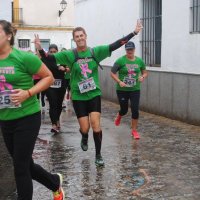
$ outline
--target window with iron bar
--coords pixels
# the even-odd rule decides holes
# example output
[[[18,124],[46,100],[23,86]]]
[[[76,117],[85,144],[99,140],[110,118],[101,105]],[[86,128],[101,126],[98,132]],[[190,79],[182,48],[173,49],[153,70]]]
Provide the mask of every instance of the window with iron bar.
[[[19,49],[26,49],[30,48],[30,40],[28,39],[19,39],[18,41],[18,45]]]
[[[160,67],[161,63],[161,57],[162,27],[162,0],[142,0],[142,19],[141,19],[143,24],[142,37],[141,44],[142,48],[142,57],[145,62],[148,66],[156,67]]]
[[[190,33],[200,33],[200,0],[190,0]]]

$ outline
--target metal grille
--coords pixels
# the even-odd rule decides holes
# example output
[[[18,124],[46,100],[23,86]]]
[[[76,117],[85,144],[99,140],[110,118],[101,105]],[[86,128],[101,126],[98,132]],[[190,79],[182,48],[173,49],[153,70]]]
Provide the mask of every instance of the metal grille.
[[[193,33],[200,33],[200,0],[191,0],[190,4],[191,4],[190,8],[191,18],[191,23],[190,32]]]
[[[18,45],[19,49],[27,51],[28,50],[30,50],[30,40],[28,39],[19,39],[18,41]]]
[[[162,0],[142,0],[142,19],[144,28],[142,32],[142,38],[141,42],[142,48],[142,57],[148,66],[152,66],[159,67],[161,63],[161,46],[162,26]]]
[[[21,24],[19,25],[23,24],[23,9],[21,8],[13,8],[12,11],[12,22],[16,24]]]

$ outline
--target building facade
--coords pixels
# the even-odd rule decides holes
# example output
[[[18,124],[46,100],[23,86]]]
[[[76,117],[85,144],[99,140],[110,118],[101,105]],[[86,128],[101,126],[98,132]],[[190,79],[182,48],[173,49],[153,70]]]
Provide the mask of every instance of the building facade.
[[[11,21],[12,17],[12,11],[11,4],[11,0],[5,0],[7,1],[3,0],[0,0],[0,19],[4,19],[8,21]]]
[[[89,46],[95,46],[101,44],[108,44],[125,35],[134,30],[137,19],[141,19],[144,27],[142,32],[132,40],[136,45],[136,54],[144,59],[149,71],[149,76],[143,85],[141,99],[141,108],[146,111],[195,124],[200,125],[200,45],[200,0],[129,0],[122,1],[108,0],[75,0],[75,22],[76,26],[81,26],[85,27],[88,35],[88,40]],[[110,79],[109,72],[112,65],[117,58],[125,54],[124,46],[112,54],[112,57],[101,63],[106,66],[100,74],[102,85],[103,96],[108,99],[116,101],[115,87],[114,82]],[[109,86],[104,89],[103,85]]]
[[[11,1],[2,1],[5,3],[0,8],[4,10],[10,11],[9,13],[1,17],[6,19],[11,22],[15,25],[17,29],[17,33],[15,39],[15,46],[20,49],[25,50],[29,50],[36,51],[32,42],[34,39],[34,34],[39,34],[41,39],[42,45],[45,50],[48,50],[49,45],[52,43],[57,44],[59,49],[64,48],[71,48],[72,38],[71,32],[72,32],[74,21],[74,0],[69,0],[63,1],[67,3],[66,7],[63,12],[61,4],[61,0],[33,0],[35,1],[29,0],[15,0]]]

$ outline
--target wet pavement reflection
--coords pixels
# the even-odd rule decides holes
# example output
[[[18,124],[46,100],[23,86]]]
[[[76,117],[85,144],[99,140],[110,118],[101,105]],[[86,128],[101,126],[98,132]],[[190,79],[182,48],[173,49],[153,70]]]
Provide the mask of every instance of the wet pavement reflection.
[[[115,127],[113,121],[118,109],[117,105],[103,100],[102,111],[102,118],[103,140],[102,155],[105,161],[105,167],[101,168],[96,167],[94,161],[95,155],[95,151],[92,132],[89,133],[89,148],[87,152],[83,152],[80,147],[80,136],[78,123],[72,108],[62,113],[62,133],[58,135],[53,135],[50,132],[50,122],[48,114],[43,115],[43,121],[41,131],[35,147],[34,156],[35,162],[40,164],[48,170],[52,172],[59,172],[63,174],[64,178],[64,189],[66,193],[66,199],[71,200],[131,200],[135,199],[150,200],[161,199],[184,200],[200,200],[200,127],[188,125],[183,123],[157,116],[141,112],[138,131],[141,133],[141,138],[138,142],[131,137],[130,122],[130,114],[123,118],[120,127]],[[52,193],[38,183],[34,182],[34,200],[48,200],[52,199]]]

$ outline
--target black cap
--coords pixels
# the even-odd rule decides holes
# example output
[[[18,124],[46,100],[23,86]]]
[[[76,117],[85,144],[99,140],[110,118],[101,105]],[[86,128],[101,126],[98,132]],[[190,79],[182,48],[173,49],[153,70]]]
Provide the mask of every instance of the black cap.
[[[131,49],[135,49],[135,44],[134,43],[130,41],[131,42],[129,42],[125,44],[125,48],[126,50]]]

